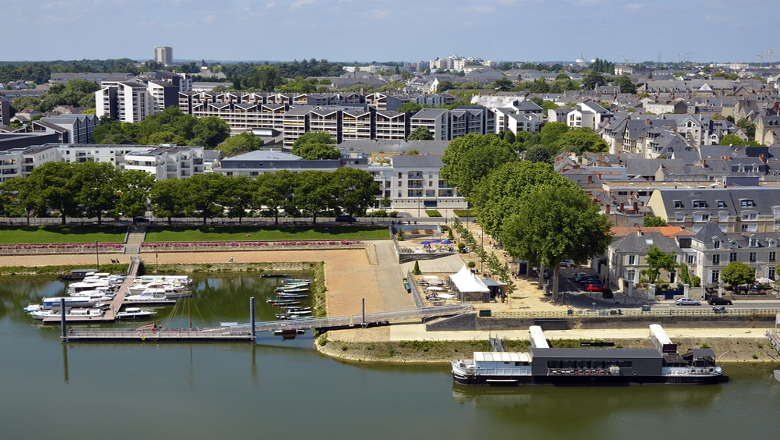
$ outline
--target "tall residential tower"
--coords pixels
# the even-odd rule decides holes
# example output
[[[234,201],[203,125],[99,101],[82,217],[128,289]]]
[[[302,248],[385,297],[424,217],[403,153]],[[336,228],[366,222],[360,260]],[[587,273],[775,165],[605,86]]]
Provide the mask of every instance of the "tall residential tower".
[[[161,63],[167,66],[172,64],[173,60],[173,49],[170,47],[155,47],[154,52],[154,61]]]

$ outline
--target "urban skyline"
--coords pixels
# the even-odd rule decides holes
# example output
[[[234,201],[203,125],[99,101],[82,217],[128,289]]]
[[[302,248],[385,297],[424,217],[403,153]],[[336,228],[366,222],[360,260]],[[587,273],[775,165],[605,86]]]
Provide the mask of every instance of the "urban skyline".
[[[5,46],[2,57],[6,61],[130,58],[140,60],[151,59],[154,46],[173,46],[179,60],[287,60],[313,58],[344,62],[399,61],[420,61],[457,54],[497,61],[550,61],[600,58],[615,62],[626,61],[767,62],[772,39],[771,5],[767,0],[745,0],[737,6],[718,0],[703,2],[681,3],[668,0],[628,3],[611,0],[566,0],[553,3],[534,0],[446,1],[432,0],[422,3],[405,0],[299,0],[285,3],[256,0],[231,0],[217,3],[205,0],[128,1],[124,0],[64,0],[43,3],[33,10],[25,5],[9,5],[4,11],[7,35],[26,35],[26,44]],[[46,32],[28,32],[33,27],[60,27],[82,22],[94,37],[90,44],[54,45]]]

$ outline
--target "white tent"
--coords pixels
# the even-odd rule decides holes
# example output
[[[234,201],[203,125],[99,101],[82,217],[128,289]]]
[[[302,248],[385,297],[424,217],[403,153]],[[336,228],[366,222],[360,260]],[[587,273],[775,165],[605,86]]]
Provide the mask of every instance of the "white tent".
[[[483,293],[490,292],[490,289],[474,274],[470,271],[465,264],[462,269],[457,273],[449,276],[458,291],[462,293],[478,292]]]

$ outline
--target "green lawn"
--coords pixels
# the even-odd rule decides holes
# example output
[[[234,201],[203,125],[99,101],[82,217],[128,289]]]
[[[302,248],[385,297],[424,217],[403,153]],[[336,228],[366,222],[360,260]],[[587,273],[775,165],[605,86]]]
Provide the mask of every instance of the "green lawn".
[[[426,214],[430,217],[442,217],[442,214],[437,210],[425,210]]]
[[[453,210],[454,214],[459,217],[474,217],[476,212],[476,210],[475,209],[463,210],[455,209],[457,210]]]
[[[266,227],[250,226],[182,227],[148,228],[145,242],[201,242],[224,241],[271,241],[294,240],[365,240],[390,239],[388,228],[380,226],[330,226],[309,225],[303,226]]]
[[[69,225],[61,226],[56,226],[0,226],[0,244],[80,244],[93,243],[97,240],[101,243],[120,243],[124,242],[126,227],[117,227],[86,225]]]

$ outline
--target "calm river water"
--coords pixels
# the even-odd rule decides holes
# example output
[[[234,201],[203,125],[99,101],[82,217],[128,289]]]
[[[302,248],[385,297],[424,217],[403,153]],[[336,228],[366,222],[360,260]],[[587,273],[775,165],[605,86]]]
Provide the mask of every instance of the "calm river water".
[[[22,307],[43,297],[62,294],[66,287],[61,282],[6,282],[0,291],[0,439],[127,439],[150,438],[225,439],[248,438],[357,438],[380,439],[496,438],[639,439],[673,438],[718,439],[777,439],[780,435],[780,385],[771,376],[776,364],[725,365],[732,382],[714,386],[577,387],[533,387],[502,389],[454,387],[448,366],[401,366],[344,364],[318,354],[313,348],[313,337],[308,333],[291,341],[261,333],[256,343],[198,344],[60,344],[58,327],[44,327],[27,316]],[[221,321],[248,321],[248,297],[256,296],[261,319],[272,319],[275,310],[265,304],[278,280],[242,277],[196,280],[194,285],[193,318],[195,325],[217,325]],[[179,315],[178,323],[186,325],[187,316]],[[169,308],[160,310],[161,317],[170,312]]]

